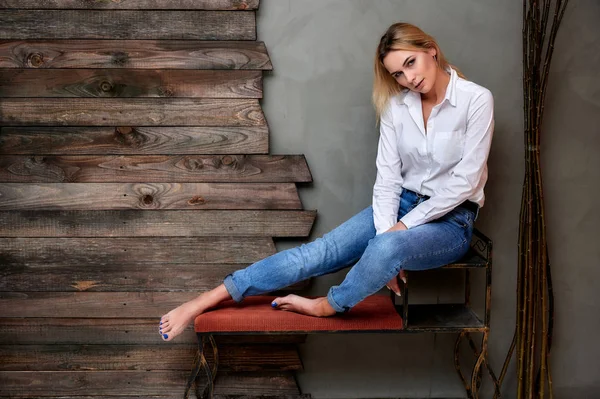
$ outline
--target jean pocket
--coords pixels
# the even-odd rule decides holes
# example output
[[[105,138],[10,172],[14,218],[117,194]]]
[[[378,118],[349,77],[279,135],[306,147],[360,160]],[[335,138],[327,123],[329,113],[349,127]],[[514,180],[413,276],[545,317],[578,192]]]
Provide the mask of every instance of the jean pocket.
[[[458,207],[451,211],[449,215],[449,219],[450,219],[459,225],[464,228],[472,228],[474,221],[474,216],[475,216],[473,212],[467,209],[460,207]]]

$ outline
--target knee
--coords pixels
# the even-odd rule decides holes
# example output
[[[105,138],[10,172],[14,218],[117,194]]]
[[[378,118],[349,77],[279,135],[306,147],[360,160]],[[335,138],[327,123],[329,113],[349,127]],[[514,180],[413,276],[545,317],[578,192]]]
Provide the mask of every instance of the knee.
[[[379,259],[381,259],[384,263],[388,263],[393,260],[401,257],[402,246],[396,237],[392,234],[380,234],[369,241],[368,250]]]

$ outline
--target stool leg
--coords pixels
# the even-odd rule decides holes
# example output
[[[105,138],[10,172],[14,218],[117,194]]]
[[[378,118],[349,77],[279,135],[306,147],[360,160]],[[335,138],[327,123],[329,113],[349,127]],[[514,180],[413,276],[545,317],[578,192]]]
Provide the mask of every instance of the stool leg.
[[[201,360],[204,356],[203,355],[203,343],[199,343],[199,347],[196,353],[190,376],[188,378],[184,394],[184,399],[188,399],[190,391],[199,373],[201,365]]]
[[[466,332],[461,332],[458,336],[455,343],[454,354],[454,362],[455,368],[465,388],[468,398],[471,399],[473,398],[471,390],[471,387],[467,381],[463,373],[462,373],[459,354],[460,344],[465,336]]]
[[[207,340],[203,335],[202,342],[203,347],[208,340],[212,348],[214,361],[212,369],[208,364],[205,357],[203,355],[201,360],[201,364],[205,371],[207,378],[207,384],[201,394],[198,394],[200,390],[197,390],[197,397],[203,399],[213,399],[214,389],[214,383],[216,378],[218,367],[218,351],[216,343],[213,336],[209,335]]]

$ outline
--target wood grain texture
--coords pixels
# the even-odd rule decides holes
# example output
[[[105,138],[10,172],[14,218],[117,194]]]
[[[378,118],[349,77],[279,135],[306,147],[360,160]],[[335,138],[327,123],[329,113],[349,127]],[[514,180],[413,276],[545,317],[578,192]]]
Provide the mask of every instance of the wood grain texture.
[[[106,39],[136,39],[146,40],[150,39],[185,40],[256,40],[256,23],[254,11],[230,12],[226,11],[168,10],[38,10],[0,9],[0,39]]]
[[[297,385],[293,374],[289,372],[273,372],[269,373],[265,372],[257,373],[239,373],[229,372],[227,373],[218,373],[215,383],[215,395],[225,394],[232,395],[251,395],[255,396],[264,395],[299,395],[300,391]]]
[[[191,154],[269,154],[268,126],[250,127],[200,127],[196,126],[184,127],[168,127],[152,126],[148,127],[130,126],[108,127],[41,127],[37,126],[17,127],[0,127],[0,155],[15,155],[20,154],[35,155],[39,154],[54,155],[156,155]]]
[[[147,318],[0,318],[0,331],[3,335],[1,344],[10,345],[19,345],[38,344],[53,345],[57,344],[66,345],[91,344],[101,345],[106,344],[111,345],[159,345],[165,343],[157,333],[157,327],[160,320],[161,313],[159,317]],[[191,325],[176,339],[176,344],[192,344],[197,345],[197,337]]]
[[[97,0],[93,1],[87,0],[0,0],[0,8],[29,9],[134,9],[153,9],[220,10],[256,10],[259,6],[259,0],[171,0],[167,1],[161,0]]]
[[[58,371],[52,372],[4,371],[0,372],[0,395],[14,397],[75,396],[168,396],[177,392],[181,398],[189,372],[189,371],[105,371],[101,372],[87,371]],[[243,375],[239,373],[222,373],[217,379],[214,395],[237,395],[241,394],[264,395],[292,395],[299,394],[293,375],[289,372],[262,372]]]
[[[106,371],[102,372],[86,371],[39,372],[15,371],[6,371],[0,372],[0,395],[5,395],[11,397],[81,396],[111,396],[115,395],[126,396],[167,396],[177,392],[182,398],[189,371]]]
[[[0,317],[23,317],[80,318],[155,318],[156,327],[152,330],[157,333],[158,321],[160,317],[176,307],[198,296],[198,292],[43,292],[0,292]]]
[[[193,291],[199,294],[212,289],[222,283],[225,276],[249,265],[247,264],[217,264],[203,263],[181,264],[162,264],[134,263],[90,265],[86,264],[71,263],[67,259],[61,262],[47,263],[32,263],[13,265],[4,265],[0,271],[0,291],[51,292],[185,292]]]
[[[316,211],[228,211],[170,211],[166,212],[144,211],[8,211],[0,212],[0,226],[10,226],[10,228],[0,228],[0,236],[9,237],[158,237],[227,236],[308,237],[316,215]]]
[[[172,156],[148,155],[144,156],[4,156],[0,158],[0,181],[5,183],[14,182],[33,183],[37,182],[74,183],[135,183],[142,182],[155,183],[172,182],[185,183],[216,182],[263,183],[309,182],[312,178],[304,156],[299,155],[275,156],[246,156],[242,155],[208,156],[194,156],[190,155]],[[232,189],[244,189],[239,185],[231,185]]]
[[[208,263],[253,263],[276,252],[272,239],[259,237],[166,237],[118,238],[0,238],[0,264],[6,265],[13,264],[52,262],[60,262],[66,259],[72,264],[83,263],[90,265],[137,263],[171,264]]]
[[[227,71],[161,70],[105,69],[27,69],[21,70],[11,69],[3,71],[0,81],[0,97],[28,97],[35,98],[46,97],[61,98],[76,97],[127,98],[139,97],[200,98],[262,98],[262,71],[243,71],[239,70]]]
[[[230,210],[239,209],[302,209],[296,186],[290,183],[252,183],[244,184],[222,183],[50,183],[5,183],[0,186],[0,210],[199,210],[224,209]],[[144,213],[121,213],[124,221],[144,217]],[[21,219],[18,214],[11,215],[3,214],[3,219],[17,221]],[[80,214],[90,221],[95,217],[93,213]],[[152,215],[148,217],[161,219],[161,215]],[[214,215],[222,216],[222,212]],[[194,214],[196,218],[202,216]]]
[[[29,292],[185,292],[192,291],[198,293],[209,291],[222,283],[224,278],[229,274],[245,267],[249,264],[215,264],[205,263],[183,264],[131,264],[127,263],[119,264],[105,264],[90,266],[86,264],[75,264],[65,260],[51,264],[43,263],[31,263],[15,265],[4,265],[0,273],[0,291]],[[308,280],[285,287],[278,291],[295,291],[306,287]]]
[[[84,126],[127,126],[131,125],[148,126],[166,126],[170,125],[187,126],[263,126],[267,123],[257,99],[169,99],[159,98],[155,99],[143,98],[121,99],[87,98],[64,98],[58,99],[38,98],[34,99],[24,98],[8,98],[0,101],[0,123],[6,126],[35,125]]]
[[[273,70],[264,42],[250,41],[218,42],[214,41],[176,40],[107,40],[36,40],[18,41],[6,40],[0,41],[0,68],[123,68],[146,69],[208,69],[219,70],[224,69]]]
[[[77,371],[144,370],[148,371],[161,370],[190,370],[198,345],[168,343],[169,345],[6,345],[0,345],[0,371]],[[302,364],[296,347],[292,344],[264,345],[219,345],[219,371],[279,371],[302,370]],[[212,363],[212,356],[209,354],[208,361]]]
[[[130,344],[134,345],[157,344],[164,344],[161,338],[156,334],[157,318],[146,319],[140,318],[104,318],[100,319],[88,318],[0,318],[0,334],[2,334],[2,344],[9,345],[17,345],[62,344],[66,345],[91,344]],[[227,344],[297,344],[306,342],[306,334],[292,334],[288,335],[244,335],[214,336],[218,345]],[[191,325],[174,341],[178,344],[197,343],[196,336]]]

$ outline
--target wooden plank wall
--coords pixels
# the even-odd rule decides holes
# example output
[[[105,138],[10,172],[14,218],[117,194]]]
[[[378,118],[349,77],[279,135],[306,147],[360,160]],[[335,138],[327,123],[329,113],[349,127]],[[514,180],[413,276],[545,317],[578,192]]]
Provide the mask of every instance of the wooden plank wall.
[[[175,306],[220,283],[225,275],[275,252],[273,237],[306,237],[309,233],[317,212],[303,210],[295,183],[312,181],[303,155],[269,156],[269,130],[259,102],[262,97],[262,71],[273,69],[265,45],[256,38],[256,0],[0,0],[0,397],[38,398],[43,397],[181,398],[197,342],[191,329],[173,343],[163,343],[158,333],[158,318]],[[217,395],[300,396],[291,371],[302,368],[295,345],[304,337],[235,337],[220,341],[222,371],[217,382]]]

